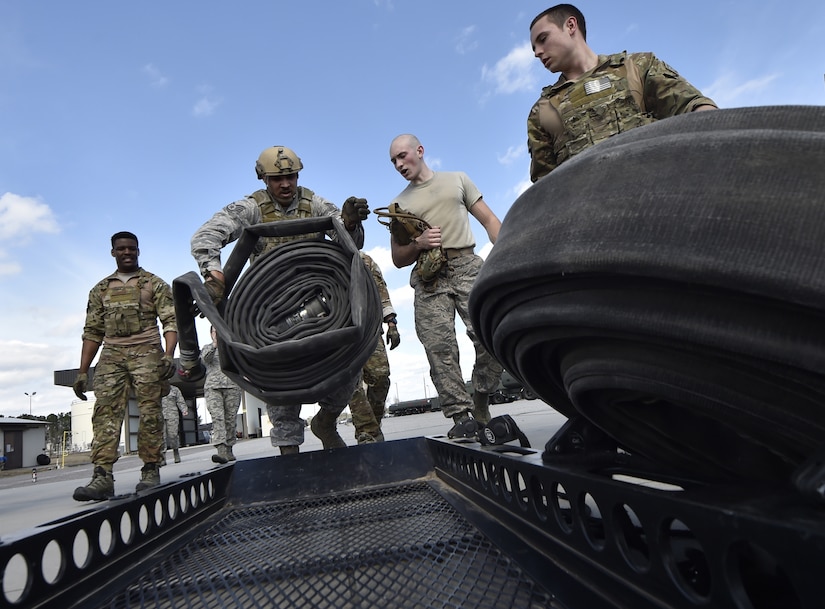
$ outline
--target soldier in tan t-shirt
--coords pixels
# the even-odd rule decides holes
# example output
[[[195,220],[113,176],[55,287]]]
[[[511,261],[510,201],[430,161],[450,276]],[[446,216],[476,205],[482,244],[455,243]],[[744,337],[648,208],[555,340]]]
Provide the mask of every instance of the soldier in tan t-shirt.
[[[432,281],[425,281],[413,269],[409,283],[415,290],[414,310],[416,331],[429,360],[431,378],[437,390],[443,414],[456,423],[448,433],[449,437],[472,437],[478,431],[478,422],[489,422],[488,396],[499,383],[502,367],[482,345],[473,330],[468,308],[469,293],[482,264],[482,259],[474,253],[475,242],[469,221],[470,214],[481,223],[492,243],[496,242],[501,222],[484,201],[480,192],[464,172],[433,172],[424,159],[424,148],[415,135],[405,134],[394,138],[390,148],[390,158],[395,168],[410,184],[392,201],[427,222],[431,226],[405,246],[391,240],[392,260],[398,269],[416,263],[421,252],[441,247],[445,251],[447,262]],[[472,375],[474,391],[472,397],[466,389],[459,362],[459,352],[455,328],[455,312],[460,316],[475,347],[476,357]]]

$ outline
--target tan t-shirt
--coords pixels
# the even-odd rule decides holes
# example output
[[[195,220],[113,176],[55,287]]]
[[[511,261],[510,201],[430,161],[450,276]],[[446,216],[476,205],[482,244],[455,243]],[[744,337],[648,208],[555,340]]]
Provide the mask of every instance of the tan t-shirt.
[[[464,172],[435,172],[431,179],[421,184],[409,184],[394,200],[401,208],[423,219],[432,226],[442,228],[442,248],[458,248],[475,247],[475,242],[469,219],[469,210],[483,195]]]

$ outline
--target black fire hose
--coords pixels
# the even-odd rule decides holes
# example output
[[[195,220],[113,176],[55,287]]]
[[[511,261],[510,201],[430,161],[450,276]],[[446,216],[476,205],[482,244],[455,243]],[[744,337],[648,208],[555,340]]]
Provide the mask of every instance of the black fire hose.
[[[249,393],[271,404],[314,403],[352,381],[375,349],[381,318],[381,305],[377,289],[351,238],[339,221],[328,217],[261,224],[247,228],[237,243],[224,269],[227,299],[218,308],[213,304],[199,276],[192,271],[172,281],[178,325],[181,366],[194,370],[189,380],[203,372],[198,364],[199,350],[192,302],[216,329],[220,339],[218,348],[224,373]],[[279,237],[311,233],[322,235],[329,230],[336,231],[337,241],[320,238],[287,242],[261,256],[241,275],[242,268],[261,237]]]

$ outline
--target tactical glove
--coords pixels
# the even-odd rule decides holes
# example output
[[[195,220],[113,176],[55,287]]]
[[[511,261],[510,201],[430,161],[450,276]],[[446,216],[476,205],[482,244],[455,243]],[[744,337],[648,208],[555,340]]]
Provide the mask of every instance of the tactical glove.
[[[387,344],[390,345],[390,350],[392,350],[399,346],[400,342],[400,335],[396,326],[394,325],[388,325],[387,332]]]
[[[165,354],[161,359],[159,366],[159,374],[162,380],[167,380],[174,376],[176,372],[176,367],[173,358]]]
[[[342,217],[347,230],[353,230],[361,221],[365,220],[370,213],[367,200],[363,198],[349,197],[344,203],[342,210]]]
[[[75,382],[73,384],[73,390],[76,396],[83,401],[87,400],[85,393],[87,391],[87,387],[88,377],[87,373],[79,373],[76,378]]]
[[[217,306],[223,301],[225,290],[225,283],[223,279],[219,279],[211,275],[205,280],[204,285],[214,305]]]

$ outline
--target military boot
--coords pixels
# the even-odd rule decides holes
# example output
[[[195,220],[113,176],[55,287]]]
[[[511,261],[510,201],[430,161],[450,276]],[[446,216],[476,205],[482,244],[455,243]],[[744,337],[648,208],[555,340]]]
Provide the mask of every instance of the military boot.
[[[279,446],[280,454],[282,455],[295,454],[299,454],[299,447],[296,445],[292,445],[288,446]]]
[[[178,448],[174,448],[176,449],[173,449],[174,462],[176,463],[180,463],[181,461],[180,453]]]
[[[161,460],[159,464],[157,465],[160,467],[164,466],[167,464],[166,457],[165,458],[166,451],[164,451],[161,455]]]
[[[374,443],[379,442],[374,436],[366,432],[362,432],[357,435],[356,440],[357,444],[363,444]]]
[[[73,494],[73,498],[78,501],[102,500],[114,496],[114,479],[112,473],[101,466],[95,466],[92,479],[86,486],[76,488]]]
[[[312,431],[322,442],[324,449],[341,448],[346,448],[346,444],[336,430],[337,416],[321,408],[318,413],[312,417],[310,427]]]
[[[471,417],[469,411],[465,411],[452,416],[455,425],[448,431],[448,438],[475,438],[479,429],[478,422]]]
[[[141,480],[136,486],[136,491],[138,492],[158,486],[160,483],[160,477],[158,464],[154,463],[145,463],[141,470]]]
[[[228,462],[227,445],[225,444],[217,444],[216,447],[217,453],[212,455],[211,460],[215,463],[221,464],[225,464]]]
[[[472,397],[474,406],[473,407],[473,417],[482,426],[488,424],[491,418],[489,407],[489,394],[476,391],[474,391]]]
[[[236,461],[236,457],[233,453],[233,449],[232,445],[226,445],[226,454],[228,461]]]

